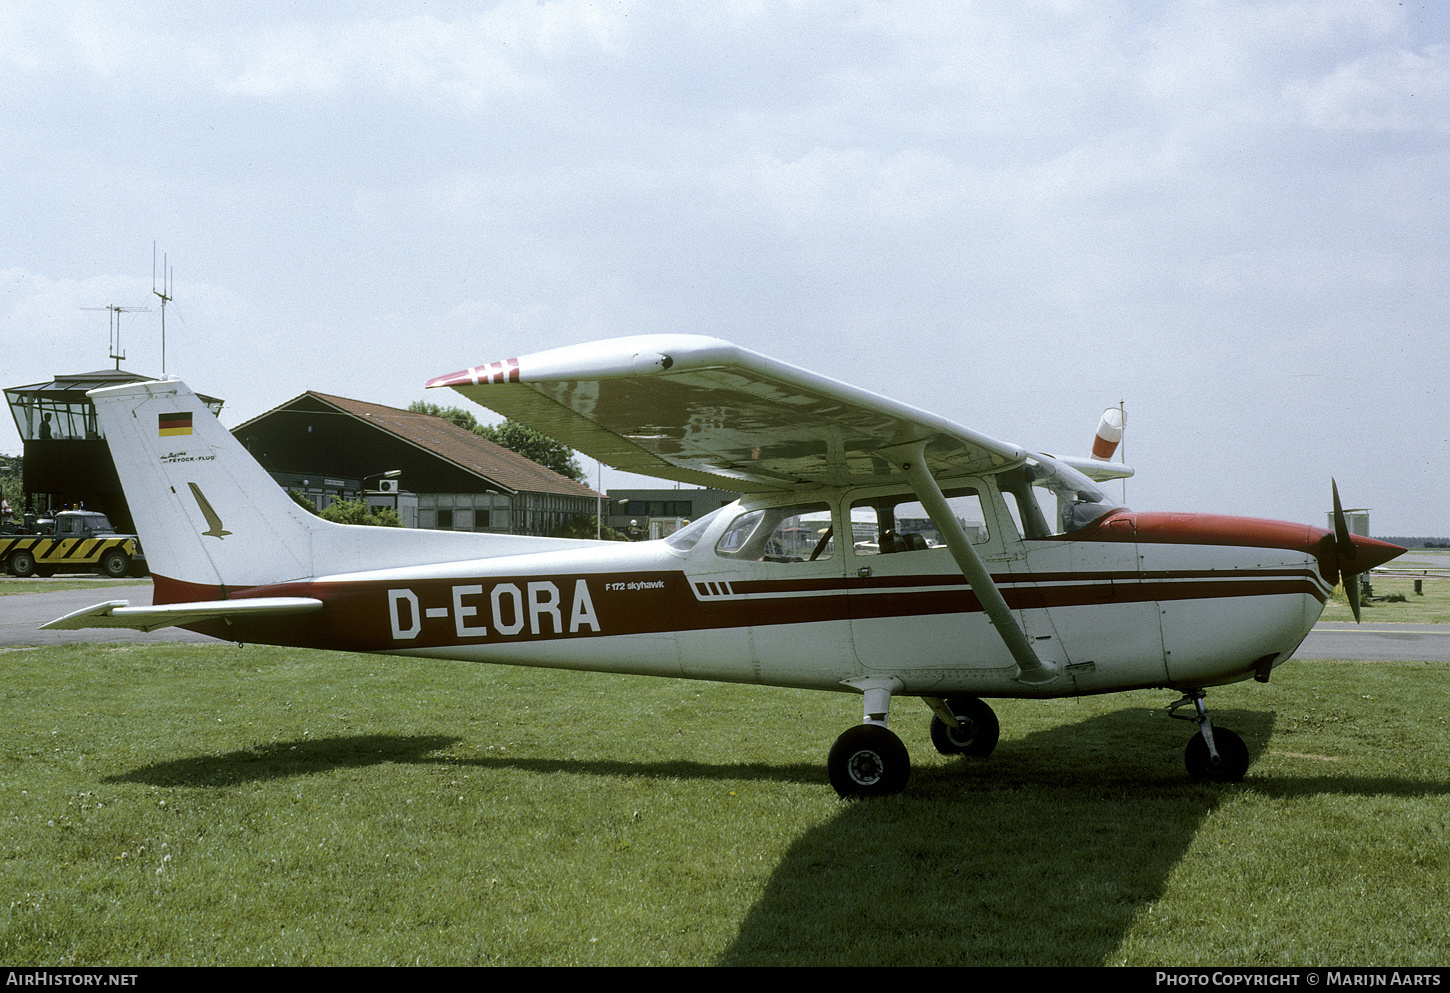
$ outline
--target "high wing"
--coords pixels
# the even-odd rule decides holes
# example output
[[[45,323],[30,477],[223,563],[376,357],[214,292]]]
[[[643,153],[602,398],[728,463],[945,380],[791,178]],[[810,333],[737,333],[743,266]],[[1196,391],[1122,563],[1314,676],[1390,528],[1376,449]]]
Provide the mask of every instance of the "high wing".
[[[258,598],[169,604],[156,606],[130,607],[128,600],[114,600],[78,610],[41,625],[41,629],[62,630],[104,627],[123,628],[149,632],[160,628],[191,624],[222,618],[296,615],[319,611],[323,605],[321,600],[303,597]]]
[[[617,469],[694,484],[725,487],[740,492],[765,492],[823,485],[842,486],[904,478],[900,467],[882,455],[883,450],[925,441],[927,468],[939,479],[1000,471],[1020,463],[1028,453],[930,413],[766,357],[715,338],[689,335],[653,335],[621,338],[556,349],[478,366],[430,380],[428,387],[451,387],[483,406],[525,424]]]
[[[1116,479],[1133,477],[1135,470],[1123,464],[1096,459],[1076,457],[1054,456],[1055,458],[1082,473],[1092,480],[1100,482]]]

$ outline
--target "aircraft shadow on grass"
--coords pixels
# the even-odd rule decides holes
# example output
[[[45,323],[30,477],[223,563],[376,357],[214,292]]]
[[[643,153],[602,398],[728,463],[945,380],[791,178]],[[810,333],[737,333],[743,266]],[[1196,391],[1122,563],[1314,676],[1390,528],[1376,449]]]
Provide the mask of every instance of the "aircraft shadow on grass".
[[[437,762],[425,757],[458,741],[457,737],[435,735],[427,736],[358,735],[352,736],[267,743],[219,755],[196,756],[152,764],[124,774],[103,778],[106,783],[140,783],[156,786],[184,786],[213,787],[315,774],[339,768],[353,768],[386,763],[408,764]]]
[[[880,800],[843,802],[838,816],[796,839],[718,962],[724,965],[844,965],[848,964],[1091,965],[1108,962],[1140,912],[1161,896],[1170,875],[1188,852],[1205,816],[1243,790],[1284,797],[1318,794],[1450,795],[1450,783],[1330,775],[1255,779],[1228,785],[1194,783],[1185,777],[1181,751],[1192,724],[1166,721],[1161,713],[1129,709],[1004,740],[991,758],[918,766],[905,793]],[[217,756],[198,756],[150,765],[105,781],[204,787],[297,776],[382,763],[463,765],[528,772],[712,780],[754,779],[826,785],[819,765],[715,764],[685,761],[569,760],[521,756],[454,759],[432,755],[461,740],[452,736],[363,735],[272,743]],[[1256,762],[1272,736],[1273,712],[1221,710],[1214,717],[1239,731]]]
[[[920,768],[904,793],[887,801],[845,803],[838,817],[806,833],[793,844],[718,963],[724,965],[1109,965],[1137,916],[1162,896],[1168,880],[1190,849],[1204,818],[1225,801],[1246,791],[1284,797],[1318,794],[1436,796],[1450,795],[1450,783],[1332,775],[1255,778],[1252,763],[1245,783],[1219,785],[1192,782],[1183,775],[1182,750],[1190,724],[1164,720],[1161,711],[1126,710],[1008,740],[987,760]],[[1273,712],[1220,710],[1213,717],[1240,732],[1257,762],[1272,738]]]

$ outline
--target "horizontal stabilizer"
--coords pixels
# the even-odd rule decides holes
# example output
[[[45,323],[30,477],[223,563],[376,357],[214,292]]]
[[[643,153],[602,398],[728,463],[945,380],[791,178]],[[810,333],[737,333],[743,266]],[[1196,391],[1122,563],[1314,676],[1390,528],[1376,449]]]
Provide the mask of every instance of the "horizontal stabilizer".
[[[125,628],[148,632],[161,628],[237,616],[279,616],[312,613],[322,608],[322,600],[302,597],[272,597],[168,604],[159,606],[131,607],[126,599],[110,601],[76,611],[42,625],[40,629],[65,630],[89,628]]]

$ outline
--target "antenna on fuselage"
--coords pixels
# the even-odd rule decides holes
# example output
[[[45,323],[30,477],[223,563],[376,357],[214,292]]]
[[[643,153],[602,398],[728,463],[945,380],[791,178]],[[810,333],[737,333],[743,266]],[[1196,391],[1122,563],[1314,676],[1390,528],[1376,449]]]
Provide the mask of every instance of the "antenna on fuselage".
[[[1125,432],[1126,422],[1125,401],[1120,398],[1119,410],[1122,424]],[[1126,464],[1126,447],[1125,442],[1120,442],[1121,446],[1119,454],[1120,461]],[[1126,476],[1121,479],[1122,495],[1122,502],[1126,507]]]

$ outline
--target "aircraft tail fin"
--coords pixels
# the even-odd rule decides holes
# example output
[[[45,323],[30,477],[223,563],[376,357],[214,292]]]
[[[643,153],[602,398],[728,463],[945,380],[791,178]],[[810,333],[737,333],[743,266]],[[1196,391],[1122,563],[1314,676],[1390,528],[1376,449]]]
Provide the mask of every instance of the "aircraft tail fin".
[[[313,542],[316,532],[336,526],[315,517],[294,502],[219,422],[203,402],[179,380],[141,382],[91,392],[152,574],[201,587],[242,587],[277,583],[313,576]]]

